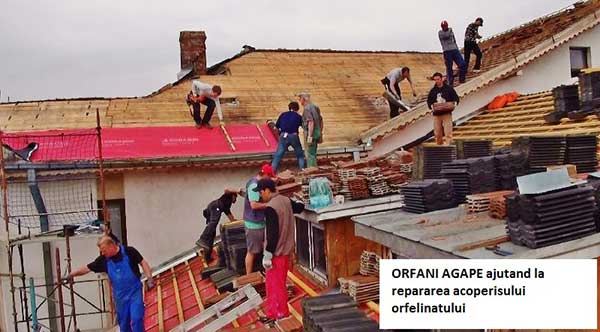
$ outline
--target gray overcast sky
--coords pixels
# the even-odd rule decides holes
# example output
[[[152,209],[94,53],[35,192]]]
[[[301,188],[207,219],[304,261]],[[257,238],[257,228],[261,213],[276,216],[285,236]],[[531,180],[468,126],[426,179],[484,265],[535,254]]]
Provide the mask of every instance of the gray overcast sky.
[[[204,30],[207,34],[207,57],[210,65],[236,54],[245,43],[258,48],[320,48],[354,50],[395,50],[440,51],[437,33],[441,19],[448,20],[461,44],[465,26],[480,15],[486,20],[479,33],[485,37],[495,34],[534,18],[568,6],[576,0],[517,0],[491,1],[377,0],[367,1],[349,0],[259,1],[207,0],[84,0],[76,1],[54,0],[3,0],[0,6],[0,86],[2,102],[20,100],[100,96],[138,96],[147,94],[175,80],[179,65],[179,30]]]

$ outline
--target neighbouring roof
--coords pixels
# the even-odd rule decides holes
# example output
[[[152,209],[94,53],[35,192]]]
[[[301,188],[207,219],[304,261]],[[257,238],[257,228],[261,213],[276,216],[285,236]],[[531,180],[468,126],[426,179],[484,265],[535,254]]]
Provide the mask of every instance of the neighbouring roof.
[[[483,41],[479,45],[483,53],[481,73],[476,74],[470,73],[467,78],[467,82],[455,88],[460,96],[464,96],[496,81],[510,75],[537,58],[551,51],[559,46],[600,23],[600,1],[589,1],[585,2],[579,2],[568,8],[536,19]],[[364,142],[370,139],[378,139],[396,130],[404,128],[431,112],[423,102],[413,110],[381,124],[362,133],[360,139]]]
[[[558,258],[595,258],[600,256],[600,234],[598,233],[575,240],[537,249],[532,249],[505,241],[499,240],[498,247],[502,250],[512,253],[508,256],[501,256],[486,248],[486,243],[506,237],[506,220],[492,219],[487,212],[472,214],[468,214],[466,207],[459,207],[451,209],[435,211],[423,214],[415,214],[406,212],[402,210],[395,210],[373,214],[353,217],[356,235],[363,237],[383,245],[410,258],[458,258],[481,259],[525,259]]]
[[[600,135],[600,120],[597,116],[592,115],[581,121],[574,121],[564,117],[560,123],[555,125],[547,124],[544,120],[544,115],[554,111],[554,99],[551,92],[542,92],[534,94],[522,96],[513,102],[500,109],[493,110],[493,112],[485,111],[453,129],[453,138],[458,139],[491,139],[496,146],[509,146],[514,137],[528,135],[557,135],[580,134],[593,134]]]

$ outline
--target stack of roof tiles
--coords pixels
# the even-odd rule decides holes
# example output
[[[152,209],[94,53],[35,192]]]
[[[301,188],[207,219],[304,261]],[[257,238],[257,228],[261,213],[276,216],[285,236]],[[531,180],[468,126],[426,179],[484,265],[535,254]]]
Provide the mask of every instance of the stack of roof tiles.
[[[522,136],[514,139],[512,145],[514,150],[524,152],[527,156],[529,163],[530,171],[545,171],[545,167],[564,164],[566,149],[566,136]]]
[[[220,293],[225,293],[223,292],[231,291],[230,292],[234,290],[233,283],[235,279],[238,275],[234,270],[228,269],[224,269],[212,274],[210,277],[211,281],[213,282]]]
[[[221,226],[221,237],[225,254],[225,264],[227,268],[237,272],[240,275],[245,274],[245,258],[247,251],[245,231],[243,222],[232,222],[230,223],[226,223]],[[260,259],[256,259],[255,262],[255,270],[259,270],[261,268]]]
[[[381,173],[381,167],[366,167],[368,168],[358,169],[357,174],[364,176],[367,180],[370,193],[374,196],[382,196],[388,194],[391,190],[387,182],[385,177]]]
[[[518,188],[517,187],[516,177],[527,174],[528,164],[525,154],[516,152],[516,153],[499,154],[494,156],[496,176],[496,188],[499,190],[510,190]]]
[[[415,213],[422,213],[451,208],[456,206],[455,196],[451,181],[446,179],[430,179],[409,183],[401,188],[401,193],[404,197],[404,205],[403,209],[408,212]]]
[[[460,159],[452,162],[443,164],[441,173],[444,178],[452,181],[452,186],[456,195],[455,197],[458,203],[464,202],[467,195],[491,192],[495,190],[496,177],[495,170],[494,157],[483,157],[479,158]]]
[[[578,173],[591,172],[595,172],[598,163],[597,156],[597,136],[593,135],[569,135],[567,138],[566,163],[575,165]]]
[[[455,160],[457,155],[455,146],[423,146],[422,162],[423,172],[423,179],[437,179],[441,178],[440,173],[442,168],[442,164],[450,162],[453,160]]]
[[[305,332],[374,332],[379,330],[378,323],[368,318],[365,313],[358,309],[356,304],[352,298],[344,294],[332,294],[304,299],[302,303],[303,315],[303,324]]]
[[[373,252],[367,251],[363,251],[361,255],[360,262],[360,268],[359,273],[364,276],[372,276],[379,275],[379,266],[380,256]]]
[[[356,176],[348,179],[348,191],[349,189],[351,199],[354,200],[365,199],[370,197],[369,190],[368,182],[366,177],[362,176]]]
[[[581,97],[582,112],[586,115],[593,114],[593,113],[600,114],[600,71],[593,71],[593,72],[581,74],[579,78]]]
[[[465,159],[469,158],[491,156],[492,154],[492,140],[457,140],[456,142],[458,153],[458,159]]]
[[[507,200],[507,211],[508,219],[507,223],[508,233],[512,242],[532,248],[537,248],[577,239],[597,232],[596,218],[597,210],[593,187],[587,186],[574,186],[540,194],[528,195],[508,195]]]
[[[571,116],[577,113],[572,113],[580,110],[578,85],[562,85],[564,86],[555,87],[552,92],[554,99],[554,111],[544,116],[544,120],[549,124],[559,124],[561,119],[567,117],[572,112]]]

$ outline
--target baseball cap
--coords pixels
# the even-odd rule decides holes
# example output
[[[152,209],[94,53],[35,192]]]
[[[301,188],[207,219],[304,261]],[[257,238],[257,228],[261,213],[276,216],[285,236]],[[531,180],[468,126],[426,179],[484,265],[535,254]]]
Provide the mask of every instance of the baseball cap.
[[[264,175],[268,176],[272,178],[275,177],[275,173],[271,165],[269,164],[264,164],[261,168],[259,173],[262,175]]]
[[[265,178],[258,181],[257,180],[257,185],[253,190],[253,191],[258,192],[265,189],[269,189],[272,192],[276,192],[276,187],[275,183],[272,179],[268,178]]]

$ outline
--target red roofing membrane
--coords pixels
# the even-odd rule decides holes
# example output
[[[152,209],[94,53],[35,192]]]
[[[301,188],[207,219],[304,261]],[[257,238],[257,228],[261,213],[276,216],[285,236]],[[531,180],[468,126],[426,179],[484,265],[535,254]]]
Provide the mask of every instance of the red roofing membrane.
[[[261,153],[273,153],[277,145],[277,139],[266,125],[229,125],[225,128],[233,144],[233,148],[229,145],[226,135],[220,127],[207,128],[183,127],[147,127],[125,128],[102,128],[102,139],[103,159],[108,160],[145,159],[187,157],[207,157]],[[4,144],[8,144],[14,149],[21,149],[31,142],[35,142],[39,144],[38,150],[34,152],[31,158],[33,162],[93,160],[98,158],[97,137],[94,130],[87,129],[83,130],[60,130],[13,133],[4,133],[2,137]]]

